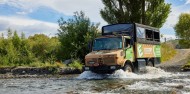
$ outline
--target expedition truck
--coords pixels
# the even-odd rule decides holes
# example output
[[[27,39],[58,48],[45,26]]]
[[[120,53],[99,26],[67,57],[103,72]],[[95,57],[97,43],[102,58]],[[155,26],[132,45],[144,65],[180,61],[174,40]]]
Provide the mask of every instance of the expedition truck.
[[[122,69],[125,71],[133,72],[136,71],[144,71],[146,66],[155,66],[160,63],[161,52],[160,51],[160,34],[159,29],[152,27],[136,23],[123,23],[121,24],[115,24],[104,26],[102,28],[102,36],[97,38],[92,41],[90,48],[91,48],[91,52],[85,56],[85,65],[84,70],[87,71],[91,71],[97,73],[111,73],[115,71],[115,70]]]

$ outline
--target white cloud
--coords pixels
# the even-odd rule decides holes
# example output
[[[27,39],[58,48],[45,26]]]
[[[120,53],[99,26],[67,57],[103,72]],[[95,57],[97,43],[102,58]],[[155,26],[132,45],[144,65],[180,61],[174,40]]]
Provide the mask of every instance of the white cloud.
[[[102,4],[101,0],[0,0],[0,4],[6,4],[20,8],[24,9],[23,10],[23,11],[17,13],[20,14],[25,14],[30,13],[34,10],[42,6],[44,6],[49,7],[66,15],[70,15],[69,16],[73,15],[73,12],[78,11],[84,11],[86,15],[87,16],[94,22],[101,22],[101,25],[103,25],[107,24],[101,17],[99,13],[100,9],[102,9],[104,5]],[[173,6],[172,4],[172,11],[169,15],[166,22],[162,28],[169,30],[170,31],[161,31],[164,32],[169,32],[173,34],[174,34],[174,32],[173,28],[177,22],[178,20],[178,18],[181,13],[190,11],[190,6],[189,8],[187,4],[190,4],[190,0],[186,0],[186,6],[185,4],[180,6]],[[49,29],[52,25],[54,29],[55,27],[56,26],[51,24],[50,27],[46,24],[44,24],[45,22],[40,22],[36,20],[16,18],[11,18],[15,20],[16,21],[13,21],[8,20],[9,18],[7,18],[5,19],[9,21],[7,22],[15,25],[12,26],[16,28],[21,28],[21,26],[24,26],[24,28],[29,28],[34,27],[40,29],[36,24],[40,25],[38,26],[43,26],[43,25],[38,23],[43,23],[44,25],[44,29],[47,26]],[[20,29],[23,30],[27,30],[25,29]],[[0,23],[2,23],[1,21]],[[18,27],[16,27],[17,25]],[[20,21],[17,21],[18,20]],[[20,23],[17,23],[18,22]]]
[[[190,0],[187,0],[185,4],[190,4]]]
[[[20,11],[22,12],[17,12],[17,14],[22,15],[26,15],[28,13],[24,11]]]
[[[103,4],[102,4],[101,0],[0,0],[0,4],[8,4],[8,5],[16,7],[22,10],[23,11],[17,12],[17,14],[24,15],[25,15],[32,12],[34,10],[41,7],[42,6],[48,7],[53,9],[68,16],[74,15],[73,14],[74,12],[83,10],[87,16],[94,22],[101,22],[101,25],[105,25],[106,23],[101,17],[99,13],[100,9],[103,8]],[[36,33],[44,33],[48,35],[50,34],[53,35],[58,32],[57,31],[58,27],[57,24],[39,21],[37,20],[27,19],[29,18],[14,17],[14,15],[11,17],[4,17],[0,16],[0,33],[5,32],[7,28],[9,28],[17,30],[17,31],[26,33],[27,36],[32,35]]]
[[[7,0],[3,2],[12,5],[23,9],[28,12],[23,12],[21,13],[33,12],[31,11],[41,6],[44,6],[49,7],[55,10],[65,14],[66,15],[73,15],[73,12],[77,11],[81,11],[81,10],[85,12],[88,17],[94,22],[101,22],[101,25],[103,25],[107,24],[101,17],[99,13],[100,9],[102,9],[104,6],[101,1],[102,0],[36,0]],[[166,22],[162,28],[168,28],[172,29],[175,24],[176,24],[178,20],[178,16],[183,12],[187,12],[188,8],[187,7],[186,9],[187,5],[184,5],[180,6],[172,6],[172,11],[169,16]],[[187,0],[186,3],[190,3],[190,0]],[[172,30],[171,32],[173,32]]]
[[[24,18],[14,17],[8,17],[0,16],[0,33],[5,33],[5,31],[9,28],[15,30],[17,30],[19,34],[22,32],[24,32],[26,35],[27,36],[35,34],[39,34],[39,33],[53,36],[57,33],[58,25],[54,23],[52,23],[40,21]]]
[[[102,24],[106,24],[104,20],[101,17],[99,13],[100,9],[104,8],[102,3],[101,0],[6,0],[6,1],[4,0],[3,3],[9,4],[9,5],[24,9],[25,10],[24,14],[25,13],[29,12],[28,13],[37,8],[41,6],[44,6],[49,7],[55,10],[65,14],[66,15],[73,15],[73,13],[77,11],[81,11],[81,10],[85,12],[86,16],[87,16],[94,22],[101,22]]]

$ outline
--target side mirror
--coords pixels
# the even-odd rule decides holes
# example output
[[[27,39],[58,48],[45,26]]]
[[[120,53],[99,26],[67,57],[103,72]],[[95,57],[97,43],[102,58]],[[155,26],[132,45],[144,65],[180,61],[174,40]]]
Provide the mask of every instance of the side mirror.
[[[126,49],[131,48],[131,44],[127,44],[129,45],[126,45]]]
[[[89,51],[92,51],[92,43],[94,42],[90,41],[88,43],[88,47]]]
[[[130,48],[132,47],[130,46],[128,47],[126,47],[125,50],[129,49]]]

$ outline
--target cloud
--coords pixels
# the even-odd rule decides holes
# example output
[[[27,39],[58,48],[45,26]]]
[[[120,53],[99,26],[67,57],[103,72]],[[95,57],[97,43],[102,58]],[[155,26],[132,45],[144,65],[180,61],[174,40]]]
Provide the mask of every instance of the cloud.
[[[190,0],[187,0],[185,4],[190,4]]]
[[[5,20],[1,20],[0,18],[0,31],[2,31],[6,30],[9,26],[10,22],[9,22]]]
[[[0,33],[4,33],[8,28],[18,31],[19,35],[22,31],[23,32],[27,35],[25,36],[29,36],[35,34],[39,34],[39,33],[53,36],[57,33],[58,25],[54,23],[45,22],[41,21],[34,20],[26,18],[12,17],[8,17],[0,16]]]
[[[52,34],[50,35],[55,35],[56,32],[57,34],[58,24],[56,23],[49,23],[54,21],[50,20],[52,21],[47,20],[49,19],[51,15],[54,18],[50,18],[55,20],[54,22],[56,22],[58,17],[56,18],[55,13],[58,14],[59,14],[59,16],[67,17],[71,17],[71,14],[72,16],[74,12],[83,10],[87,16],[91,19],[92,22],[99,22],[103,23],[100,25],[104,25],[107,24],[103,20],[99,14],[100,9],[104,6],[103,5],[101,2],[101,0],[36,0],[0,0],[0,4],[1,6],[3,5],[7,7],[7,8],[11,8],[10,12],[7,13],[4,8],[2,10],[6,12],[3,15],[6,14],[6,16],[0,16],[0,33],[5,32],[6,32],[7,28],[10,28],[18,31],[18,33],[24,32],[26,35],[27,36],[32,35],[36,33],[43,33],[47,35]],[[46,14],[51,12],[53,14],[51,14],[48,19],[47,16],[40,16],[38,15],[42,15],[38,13],[41,12],[46,13]],[[7,14],[11,14],[9,15],[7,17]],[[36,19],[37,20],[32,20],[32,19]]]
[[[22,15],[26,15],[27,13],[23,11],[19,11],[21,12],[16,12],[17,14]]]
[[[80,11],[84,11],[86,15],[87,16],[94,22],[101,22],[101,26],[107,24],[101,17],[99,13],[100,9],[102,9],[104,6],[101,1],[102,0],[0,0],[0,4],[4,4],[15,7],[19,9],[17,13],[17,14],[22,15],[27,15],[28,17],[40,20],[43,19],[40,17],[44,17],[45,20],[45,17],[46,16],[38,16],[38,14],[36,18],[36,13],[37,15],[39,11],[35,11],[41,9],[40,12],[43,12],[47,8],[54,10],[58,12],[56,15],[58,14],[61,16],[63,13],[65,17],[73,15],[73,12]],[[33,20],[26,18],[22,18],[22,19],[17,17],[15,18],[11,17],[10,19],[14,19],[14,21],[9,20],[9,18],[7,17],[4,22],[0,21],[0,25],[3,24],[0,27],[0,30],[9,27],[13,27],[19,30],[21,30],[29,33],[34,34],[33,32],[36,32],[36,34],[38,30],[41,34],[41,32],[46,32],[46,33],[51,31],[56,32],[57,28],[56,24],[49,23],[43,21],[48,21],[50,20],[36,21],[38,20]],[[177,22],[178,20],[179,15],[184,12],[189,12],[190,10],[190,6],[187,4],[190,4],[190,0],[184,0],[183,4],[177,5],[172,5],[172,9],[166,22],[162,28],[161,27],[161,32],[163,33],[170,34],[174,34],[175,33],[173,28]],[[172,3],[174,2],[173,0],[171,0],[167,1]],[[43,10],[40,8],[44,8],[45,6],[45,9]],[[175,1],[176,2],[174,3],[179,3],[179,2]],[[32,14],[32,16],[31,16],[28,14]],[[55,16],[51,18],[55,18]],[[185,1],[187,2],[185,3],[184,3]]]
[[[24,11],[20,13],[27,13],[31,12],[37,8],[41,7],[42,6],[49,7],[57,11],[66,15],[67,16],[73,15],[73,13],[77,11],[81,11],[81,10],[85,12],[86,16],[87,16],[94,22],[101,22],[102,24],[106,24],[104,20],[101,17],[99,13],[100,9],[104,8],[102,3],[101,0],[36,0],[38,1],[34,0],[3,0],[5,1],[0,1],[4,3],[4,4],[8,4],[10,5],[18,8],[22,8],[23,10]]]

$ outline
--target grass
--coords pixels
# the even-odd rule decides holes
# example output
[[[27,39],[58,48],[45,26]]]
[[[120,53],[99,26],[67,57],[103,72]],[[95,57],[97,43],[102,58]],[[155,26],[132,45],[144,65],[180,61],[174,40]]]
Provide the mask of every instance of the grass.
[[[62,68],[66,67],[66,65],[62,63],[58,62],[56,62],[52,64],[48,62],[43,63],[38,61],[28,64],[18,65],[20,66],[16,65],[11,64],[13,65],[0,65],[0,68],[15,67],[26,67],[24,68],[31,67],[40,68],[53,67],[58,68]]]
[[[83,66],[79,59],[75,59],[77,60],[73,60],[71,61],[73,62],[68,65],[66,65],[60,62],[56,62],[52,64],[48,62],[43,63],[39,61],[34,62],[29,64],[24,64],[19,66],[15,65],[0,65],[0,68],[17,67],[18,69],[19,67],[22,68],[23,67],[24,68],[28,68],[32,67],[37,68],[51,68],[49,69],[54,68],[69,68],[78,69],[82,70],[82,66]]]
[[[72,70],[75,69],[73,70],[77,69],[82,70],[82,66],[83,66],[81,62],[79,61],[81,60],[76,59],[78,60],[73,60],[72,63],[71,63],[68,65],[66,65],[60,62],[56,62],[52,64],[48,62],[43,63],[39,61],[31,63],[32,64],[25,64],[17,66],[18,65],[10,65],[12,66],[8,65],[0,65],[0,68],[15,69],[24,68],[25,70],[25,68],[27,69],[30,68],[28,69],[33,68],[38,68],[42,71],[46,71],[49,70],[47,71],[53,74],[56,74],[61,72],[63,67],[63,69],[65,69],[69,68],[69,69],[71,68]]]
[[[67,66],[69,67],[82,70],[82,66],[83,66],[81,62],[79,61],[81,60],[73,60],[73,62]]]
[[[61,62],[56,62],[52,64],[48,62],[43,63],[39,62],[34,62],[30,64],[25,67],[53,67],[62,68],[66,67],[65,64],[59,63]]]
[[[166,43],[162,43],[161,46],[161,62],[163,62],[167,61],[171,59],[175,56],[177,52],[176,51],[172,45]]]

